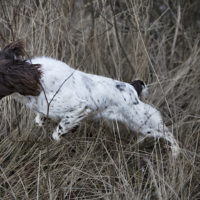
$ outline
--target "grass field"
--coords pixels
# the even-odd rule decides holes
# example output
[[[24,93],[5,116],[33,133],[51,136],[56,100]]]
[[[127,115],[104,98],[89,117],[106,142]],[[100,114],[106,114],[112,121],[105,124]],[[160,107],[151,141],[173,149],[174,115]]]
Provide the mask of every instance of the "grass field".
[[[0,101],[0,200],[24,199],[29,200],[36,199],[67,200],[71,199],[128,200],[200,200],[200,56],[200,12],[200,2],[193,0],[188,1],[158,0],[151,1],[145,0],[63,0],[25,0],[0,0],[0,46],[1,50],[9,42],[20,38],[24,40],[28,57],[45,55],[57,58],[67,63],[74,68],[78,68],[86,72],[93,73],[128,82],[140,78],[148,84],[150,94],[146,102],[151,104],[160,110],[167,126],[171,129],[181,148],[181,154],[177,159],[173,159],[170,151],[165,142],[146,141],[140,145],[136,143],[136,134],[129,131],[126,127],[119,128],[114,121],[111,129],[107,127],[104,121],[92,123],[82,123],[76,131],[65,136],[59,144],[50,139],[54,126],[53,122],[42,129],[34,125],[34,113],[8,96]]]

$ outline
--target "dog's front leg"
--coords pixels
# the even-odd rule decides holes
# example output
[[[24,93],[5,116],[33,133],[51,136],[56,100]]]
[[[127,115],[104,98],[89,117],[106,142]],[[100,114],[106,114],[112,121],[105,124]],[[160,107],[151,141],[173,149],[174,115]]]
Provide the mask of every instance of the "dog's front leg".
[[[36,125],[42,127],[40,126],[44,126],[46,118],[47,117],[45,117],[41,114],[40,113],[36,113],[35,121]]]
[[[88,117],[88,116],[91,111],[89,108],[85,107],[84,108],[80,108],[76,110],[69,112],[71,113],[66,113],[65,115],[58,125],[56,129],[53,133],[52,136],[54,140],[59,141],[60,141],[60,137],[65,134],[72,130],[74,128],[79,125],[79,124],[84,118]]]

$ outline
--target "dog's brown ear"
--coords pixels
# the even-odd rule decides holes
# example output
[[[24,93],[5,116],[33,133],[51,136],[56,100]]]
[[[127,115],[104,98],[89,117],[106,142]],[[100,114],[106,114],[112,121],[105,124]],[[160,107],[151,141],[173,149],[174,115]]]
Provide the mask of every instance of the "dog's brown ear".
[[[11,43],[4,48],[3,51],[8,57],[17,58],[21,56],[24,56],[25,55],[24,44],[23,40],[19,39],[20,40],[17,40]]]

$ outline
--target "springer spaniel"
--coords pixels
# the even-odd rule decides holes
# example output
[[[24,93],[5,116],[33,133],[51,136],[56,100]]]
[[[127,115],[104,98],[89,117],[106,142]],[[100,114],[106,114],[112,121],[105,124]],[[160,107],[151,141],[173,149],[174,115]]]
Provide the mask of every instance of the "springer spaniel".
[[[24,46],[23,41],[19,40],[5,47],[0,53],[0,98],[12,94],[19,101],[27,106],[37,114],[35,120],[38,125],[42,127],[43,123],[42,118],[47,115],[51,119],[59,122],[59,123],[52,136],[55,140],[60,140],[61,135],[65,134],[71,130],[80,123],[83,119],[99,119],[103,118],[109,120],[114,120],[122,122],[132,130],[138,132],[145,137],[163,138],[170,142],[173,156],[177,156],[179,152],[179,147],[173,135],[164,124],[159,111],[150,105],[141,101],[138,96],[146,91],[146,86],[142,81],[138,80],[131,83],[127,83],[96,75],[85,73],[70,67],[66,64],[58,60],[47,57],[37,57],[30,60],[22,60],[21,57],[25,55]]]

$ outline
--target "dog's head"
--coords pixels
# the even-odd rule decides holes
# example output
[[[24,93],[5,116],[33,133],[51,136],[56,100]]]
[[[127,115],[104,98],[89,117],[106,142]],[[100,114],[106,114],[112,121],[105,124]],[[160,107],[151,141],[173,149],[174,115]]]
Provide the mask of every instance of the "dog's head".
[[[25,54],[24,46],[24,42],[22,40],[18,40],[14,42],[13,42],[8,45],[1,51],[0,52],[0,61],[5,60],[14,60],[20,57],[20,56],[24,56]]]
[[[1,51],[0,52],[0,99],[13,93],[18,92],[19,94],[26,95],[31,95],[35,96],[39,95],[40,91],[41,90],[39,86],[41,73],[40,69],[40,65],[35,64],[35,66],[20,57],[25,55],[24,44],[22,40],[18,40],[14,42],[13,42],[8,45]]]

